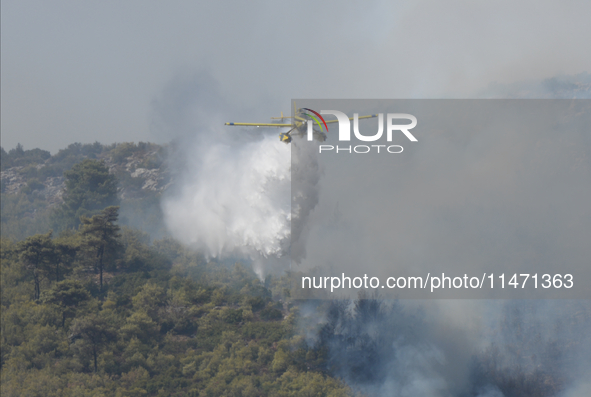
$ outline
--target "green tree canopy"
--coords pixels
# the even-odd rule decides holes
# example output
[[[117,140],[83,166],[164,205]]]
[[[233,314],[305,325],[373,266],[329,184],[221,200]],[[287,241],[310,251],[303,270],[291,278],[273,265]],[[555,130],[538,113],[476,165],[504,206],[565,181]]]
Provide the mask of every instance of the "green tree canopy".
[[[76,341],[77,349],[83,352],[92,354],[95,373],[98,369],[97,360],[98,355],[104,344],[116,338],[116,332],[106,319],[98,315],[93,314],[88,316],[77,318],[72,325],[71,329],[70,340]]]
[[[18,245],[19,258],[28,270],[32,273],[35,287],[34,298],[36,301],[40,296],[40,286],[42,278],[47,277],[55,263],[56,255],[55,247],[51,238],[52,233],[51,231],[45,234],[39,234],[29,237]]]
[[[30,150],[24,150],[23,146],[19,142],[15,148],[6,152],[2,147],[0,151],[1,161],[1,168],[3,171],[6,169],[17,166],[25,166],[31,164],[42,164],[51,157],[50,152],[45,150],[38,149],[38,148]]]
[[[63,226],[70,228],[75,228],[80,224],[79,220],[80,216],[90,216],[97,213],[106,207],[111,206],[118,205],[119,201],[117,197],[117,181],[115,176],[109,173],[108,169],[102,161],[86,159],[72,167],[69,171],[64,172],[66,188],[64,195],[64,203],[58,215]]]
[[[103,274],[105,265],[104,261],[106,257],[114,258],[117,252],[122,249],[119,232],[120,228],[116,223],[118,218],[119,207],[115,206],[111,206],[104,209],[101,213],[90,218],[82,216],[80,219],[82,223],[81,228],[81,233],[85,240],[85,244],[88,249],[95,254],[96,260],[95,269],[99,272],[100,278],[100,289],[103,290]]]
[[[79,280],[68,279],[57,283],[44,295],[43,302],[50,303],[57,305],[62,310],[62,327],[65,327],[65,321],[67,316],[75,313],[75,310],[81,303],[90,299],[90,295]]]

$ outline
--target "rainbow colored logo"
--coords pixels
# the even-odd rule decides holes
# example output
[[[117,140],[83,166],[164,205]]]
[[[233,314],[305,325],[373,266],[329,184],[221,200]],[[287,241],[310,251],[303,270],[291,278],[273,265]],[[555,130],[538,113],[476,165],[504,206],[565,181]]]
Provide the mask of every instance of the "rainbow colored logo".
[[[319,128],[320,126],[321,131],[323,131],[322,125],[321,125],[319,120],[318,119],[319,117],[322,121],[328,133],[328,128],[326,123],[323,117],[317,112],[311,109],[307,108],[303,108],[303,109],[313,113],[315,115],[309,114],[306,115],[310,117],[318,124]],[[314,115],[318,116],[318,118],[314,116]]]

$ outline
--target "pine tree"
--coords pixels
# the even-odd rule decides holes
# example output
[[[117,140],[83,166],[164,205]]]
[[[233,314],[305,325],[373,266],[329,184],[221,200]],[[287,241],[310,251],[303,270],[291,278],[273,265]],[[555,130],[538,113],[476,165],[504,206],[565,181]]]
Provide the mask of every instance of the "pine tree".
[[[81,350],[89,351],[92,354],[95,374],[98,370],[97,359],[100,351],[105,343],[116,338],[116,334],[112,327],[103,317],[94,314],[88,316],[76,319],[72,325],[71,329],[71,333],[69,337],[71,341],[81,340]]]
[[[119,207],[115,206],[111,206],[104,209],[101,213],[90,218],[81,217],[81,233],[85,240],[85,244],[95,255],[96,260],[95,265],[95,269],[99,272],[100,282],[100,290],[103,291],[103,274],[105,265],[104,261],[106,257],[114,257],[117,252],[122,248],[119,232],[120,228],[117,224]]]
[[[52,266],[56,261],[56,253],[55,246],[51,238],[52,231],[45,234],[39,234],[29,237],[18,245],[17,249],[19,253],[19,258],[26,268],[32,273],[35,287],[34,299],[38,300],[40,296],[40,285],[43,278],[48,276],[51,270]]]
[[[85,159],[72,167],[69,171],[63,172],[66,179],[66,185],[63,204],[57,213],[54,221],[58,227],[71,228],[76,228],[80,223],[80,217],[94,215],[106,207],[111,206],[118,205],[119,201],[117,197],[117,181],[115,176],[109,173],[109,170],[103,162],[89,159]]]

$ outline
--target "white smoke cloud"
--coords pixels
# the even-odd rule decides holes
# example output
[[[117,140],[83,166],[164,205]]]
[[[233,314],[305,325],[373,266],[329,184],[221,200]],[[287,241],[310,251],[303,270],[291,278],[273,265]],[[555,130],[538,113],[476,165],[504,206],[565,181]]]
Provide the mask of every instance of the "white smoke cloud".
[[[254,142],[230,145],[220,142],[209,142],[207,146],[194,148],[194,157],[188,160],[189,171],[185,178],[179,195],[164,200],[163,207],[169,229],[178,240],[200,250],[210,257],[246,256],[252,259],[256,257],[283,256],[290,233],[290,148],[273,136],[266,136]]]
[[[171,163],[177,174],[177,184],[161,202],[166,224],[172,236],[189,247],[200,251],[208,257],[225,258],[239,258],[252,261],[254,269],[261,278],[271,269],[278,271],[289,266],[290,252],[298,258],[305,257],[305,244],[301,241],[306,235],[306,219],[318,201],[318,183],[320,175],[313,145],[287,145],[278,139],[277,130],[225,126],[226,113],[231,114],[232,119],[244,117],[248,121],[260,121],[241,109],[228,110],[227,102],[220,97],[218,83],[207,73],[180,75],[174,78],[153,102],[153,129],[158,133],[175,137],[176,147]],[[290,246],[297,241],[293,252]],[[293,226],[292,220],[299,220]]]
[[[314,145],[289,146],[279,141],[275,135],[255,138],[252,142],[229,142],[223,139],[199,141],[191,151],[192,157],[187,160],[187,171],[178,194],[169,197],[163,201],[163,210],[168,228],[175,238],[188,246],[202,251],[206,256],[219,258],[236,257],[246,258],[254,261],[255,270],[262,279],[267,270],[278,267],[277,259],[282,259],[278,270],[287,266],[290,258],[298,261],[305,256],[306,219],[318,201],[317,184],[320,178],[317,161],[314,155]],[[292,152],[295,160],[292,164]]]

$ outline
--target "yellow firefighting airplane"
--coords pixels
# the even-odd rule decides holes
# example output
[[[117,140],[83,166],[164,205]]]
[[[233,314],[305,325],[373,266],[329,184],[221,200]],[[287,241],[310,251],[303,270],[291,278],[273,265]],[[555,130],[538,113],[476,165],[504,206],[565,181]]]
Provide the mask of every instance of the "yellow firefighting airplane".
[[[279,135],[280,140],[285,143],[290,143],[293,135],[302,135],[306,133],[307,124],[309,120],[313,121],[320,127],[320,131],[314,129],[313,132],[314,138],[320,141],[325,141],[327,137],[323,127],[324,126],[328,132],[328,123],[334,123],[339,120],[333,120],[325,121],[321,115],[313,110],[306,108],[296,108],[294,103],[294,112],[295,116],[284,116],[282,111],[281,113],[281,117],[271,117],[272,120],[276,120],[293,119],[291,123],[271,122],[273,123],[240,123],[229,122],[224,124],[227,125],[236,126],[267,127],[292,128],[288,131]],[[377,117],[375,113],[374,115],[361,116],[357,119],[363,119]],[[353,116],[348,119],[353,120]]]

